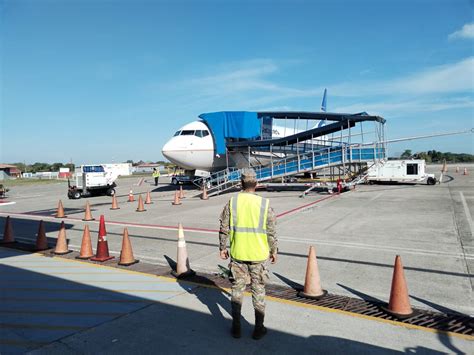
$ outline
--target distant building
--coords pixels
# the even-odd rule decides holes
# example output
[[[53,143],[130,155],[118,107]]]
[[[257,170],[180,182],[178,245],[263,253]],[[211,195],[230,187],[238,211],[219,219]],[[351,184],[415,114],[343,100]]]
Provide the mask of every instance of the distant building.
[[[159,164],[149,163],[146,163],[142,164],[135,166],[135,173],[152,173],[154,168],[155,168],[160,171],[164,168],[163,166]]]
[[[0,180],[4,180],[21,177],[21,172],[16,166],[7,164],[0,164]]]

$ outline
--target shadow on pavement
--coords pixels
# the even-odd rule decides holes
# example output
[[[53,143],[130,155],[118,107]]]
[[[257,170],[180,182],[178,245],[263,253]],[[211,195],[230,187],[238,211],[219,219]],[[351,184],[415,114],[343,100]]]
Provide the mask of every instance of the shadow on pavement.
[[[328,353],[375,354],[394,354],[400,352],[385,348],[339,337],[314,335],[305,337],[274,330],[269,323],[269,334],[258,343],[250,338],[251,326],[247,324],[243,327],[243,338],[238,340],[232,338],[229,333],[230,319],[217,310],[218,305],[228,312],[230,302],[221,291],[179,282],[179,286],[174,283],[164,282],[171,290],[175,285],[198,297],[198,304],[193,297],[180,301],[178,295],[164,292],[148,297],[141,297],[130,294],[139,292],[144,286],[133,285],[137,280],[131,276],[125,280],[125,274],[115,274],[105,269],[85,268],[68,279],[47,274],[52,273],[59,275],[65,270],[53,269],[49,271],[37,272],[6,264],[9,257],[14,257],[19,252],[8,249],[0,248],[4,257],[0,266],[0,281],[2,285],[2,300],[0,304],[1,333],[0,338],[0,350],[1,354],[20,353],[37,349],[36,354],[59,354],[70,353],[93,354],[143,353],[242,354],[285,354],[297,352],[301,354]],[[406,349],[406,353],[439,353],[420,346]],[[105,283],[118,283],[118,291],[96,286]],[[322,324],[308,324],[316,334]],[[199,307],[199,301],[206,305],[211,314]],[[147,278],[146,282],[150,285],[160,280]],[[100,275],[97,280],[85,273]],[[301,315],[294,314],[297,320]]]

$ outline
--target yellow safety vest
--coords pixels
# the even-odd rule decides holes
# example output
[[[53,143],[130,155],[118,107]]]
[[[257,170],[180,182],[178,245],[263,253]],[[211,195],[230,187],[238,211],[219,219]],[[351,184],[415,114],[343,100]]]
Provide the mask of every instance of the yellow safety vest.
[[[157,170],[153,172],[152,175],[153,178],[158,177],[160,177],[160,172]]]
[[[268,214],[269,200],[250,193],[239,193],[236,197],[232,197],[230,201],[230,254],[232,258],[242,261],[265,261],[269,256],[269,247],[267,237],[267,218]]]

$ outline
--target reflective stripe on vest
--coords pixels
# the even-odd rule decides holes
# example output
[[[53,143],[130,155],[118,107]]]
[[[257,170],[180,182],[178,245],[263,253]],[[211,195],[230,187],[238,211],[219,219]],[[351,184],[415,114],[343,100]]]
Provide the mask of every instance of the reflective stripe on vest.
[[[267,259],[269,255],[269,248],[266,231],[266,227],[268,212],[269,200],[253,194],[247,193],[240,193],[235,197],[231,198],[230,207],[230,229],[231,251],[231,256],[235,259],[243,261],[262,261]]]

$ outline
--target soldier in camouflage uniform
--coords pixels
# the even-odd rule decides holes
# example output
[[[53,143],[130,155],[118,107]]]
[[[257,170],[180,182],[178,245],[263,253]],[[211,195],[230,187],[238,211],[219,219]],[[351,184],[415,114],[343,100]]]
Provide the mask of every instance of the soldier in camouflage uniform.
[[[264,199],[255,194],[255,189],[257,184],[255,171],[251,169],[243,169],[241,173],[242,192],[232,198],[225,206],[220,217],[220,230],[219,234],[220,244],[220,258],[228,259],[227,241],[230,236],[230,253],[231,261],[229,266],[232,276],[232,296],[231,300],[233,321],[232,328],[232,335],[236,338],[241,338],[240,322],[242,301],[246,285],[250,283],[256,321],[253,338],[258,340],[266,334],[266,329],[263,324],[265,309],[265,284],[268,278],[268,272],[265,264],[269,257],[272,264],[277,261],[277,240],[275,231],[276,219],[275,213],[269,205],[268,199]]]

